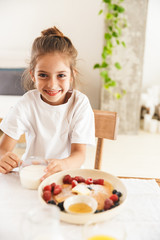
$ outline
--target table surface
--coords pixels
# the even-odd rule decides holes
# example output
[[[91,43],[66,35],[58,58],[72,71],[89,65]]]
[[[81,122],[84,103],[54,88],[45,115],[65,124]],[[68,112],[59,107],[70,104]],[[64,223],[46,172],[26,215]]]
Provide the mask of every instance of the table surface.
[[[124,225],[127,235],[126,240],[160,240],[160,189],[158,185],[155,180],[135,179],[120,179],[125,185],[127,189],[128,193],[127,202],[122,212],[118,215],[109,221],[118,222]],[[41,203],[38,198],[38,194],[36,190],[29,190],[22,187],[19,178],[19,174],[11,173],[6,175],[0,174],[0,239],[3,240],[23,240],[21,233],[21,223],[27,211],[36,207]],[[82,240],[82,233],[83,225],[75,225],[62,222],[61,221],[60,225],[64,240]],[[103,222],[104,227],[107,222]]]

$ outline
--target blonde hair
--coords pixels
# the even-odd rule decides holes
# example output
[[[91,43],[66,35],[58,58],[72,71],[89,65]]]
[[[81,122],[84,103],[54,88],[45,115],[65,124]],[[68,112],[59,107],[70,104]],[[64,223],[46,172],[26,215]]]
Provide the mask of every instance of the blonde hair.
[[[75,80],[74,71],[77,72],[76,67],[76,63],[77,51],[68,37],[64,36],[62,32],[60,31],[54,26],[54,27],[46,29],[41,32],[41,36],[36,38],[33,43],[31,53],[31,57],[30,61],[29,66],[24,72],[22,76],[22,80],[24,89],[26,90],[30,90],[35,88],[34,83],[31,78],[30,73],[31,72],[35,73],[34,72],[38,57],[42,56],[48,53],[53,53],[57,52],[63,54],[64,54],[68,57],[70,64],[71,73],[73,78],[73,87],[75,87]]]

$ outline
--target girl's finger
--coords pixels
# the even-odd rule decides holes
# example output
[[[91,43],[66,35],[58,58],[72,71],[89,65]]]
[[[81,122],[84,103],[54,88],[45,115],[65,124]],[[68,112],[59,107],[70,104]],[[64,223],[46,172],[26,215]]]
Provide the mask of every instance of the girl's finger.
[[[53,159],[48,165],[45,170],[45,172],[51,171],[57,164]]]
[[[0,173],[3,173],[4,174],[8,172],[2,167],[0,167]]]
[[[17,162],[17,165],[20,160],[19,157],[15,154],[14,153],[10,153],[9,157],[13,160]]]
[[[13,160],[10,158],[9,159],[7,158],[4,162],[8,164],[13,168],[16,168],[18,166],[17,162]]]
[[[1,161],[1,167],[5,169],[8,173],[9,172],[14,168],[12,167],[7,163],[3,161],[2,163]]]
[[[56,166],[46,173],[40,180],[43,181],[43,180],[51,175],[60,171],[59,167],[56,165]]]

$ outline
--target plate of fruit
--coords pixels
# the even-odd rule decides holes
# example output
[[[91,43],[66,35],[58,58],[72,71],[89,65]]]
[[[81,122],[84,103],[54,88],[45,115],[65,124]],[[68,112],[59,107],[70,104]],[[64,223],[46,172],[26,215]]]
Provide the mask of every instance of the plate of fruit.
[[[91,220],[97,222],[104,221],[109,219],[117,215],[123,208],[126,202],[127,196],[127,191],[125,186],[121,180],[115,176],[103,171],[91,169],[75,169],[73,170],[68,170],[57,173],[50,176],[43,181],[40,185],[38,189],[38,193],[40,200],[43,204],[57,205],[61,209],[60,216],[61,220],[69,223],[78,224],[84,224]],[[65,206],[69,207],[73,211],[68,211]],[[95,206],[95,201],[97,202],[96,207]]]

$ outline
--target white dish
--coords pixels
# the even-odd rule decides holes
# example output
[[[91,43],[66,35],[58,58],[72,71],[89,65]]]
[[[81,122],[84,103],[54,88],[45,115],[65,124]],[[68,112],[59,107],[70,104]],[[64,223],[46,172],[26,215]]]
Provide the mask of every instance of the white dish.
[[[68,198],[64,201],[64,208],[66,211],[67,212],[73,214],[83,214],[83,215],[87,213],[74,213],[69,210],[69,207],[73,204],[80,203],[84,203],[88,205],[90,208],[91,206],[92,211],[89,213],[86,214],[91,214],[95,212],[97,208],[97,201],[92,197],[84,195],[74,195],[76,196],[72,196]]]
[[[62,184],[63,177],[68,174],[72,176],[73,177],[77,176],[81,176],[85,178],[85,179],[90,177],[91,178],[95,179],[102,178],[106,181],[112,184],[114,189],[118,190],[122,193],[122,197],[120,199],[120,205],[116,207],[106,211],[99,213],[80,215],[67,213],[65,212],[61,212],[60,215],[60,219],[63,221],[74,224],[84,224],[89,221],[91,220],[95,222],[98,222],[107,220],[112,218],[121,212],[123,208],[125,205],[127,197],[127,191],[125,186],[121,180],[115,176],[103,171],[91,169],[77,169],[73,170],[69,170],[60,172],[52,175],[45,179],[40,185],[38,189],[38,193],[40,201],[44,204],[48,204],[43,200],[42,195],[44,186],[48,185],[54,182],[58,184]]]

